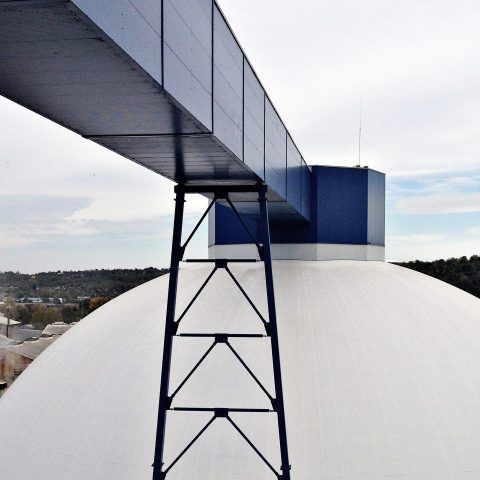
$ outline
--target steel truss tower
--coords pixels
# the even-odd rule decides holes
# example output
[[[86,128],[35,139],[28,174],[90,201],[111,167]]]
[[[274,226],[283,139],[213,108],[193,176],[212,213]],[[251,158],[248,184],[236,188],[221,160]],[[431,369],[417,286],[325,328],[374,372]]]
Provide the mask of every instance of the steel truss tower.
[[[191,186],[180,184],[175,187],[176,199],[166,319],[158,417],[155,452],[153,467],[153,480],[163,480],[188,450],[217,419],[225,419],[263,461],[277,479],[290,480],[290,466],[289,462],[280,359],[269,230],[267,190],[266,185],[228,186]],[[259,258],[264,264],[268,310],[268,320],[263,316],[230,270],[229,264],[236,262],[256,262],[257,259],[248,260],[230,259],[200,260],[186,260],[193,262],[210,262],[214,265],[212,271],[181,315],[176,320],[176,306],[179,264],[183,259],[186,247],[217,200],[227,201],[233,211],[258,249]],[[177,394],[217,344],[225,344],[248,373],[269,399],[272,405],[271,409],[210,408],[172,407],[172,402]],[[218,269],[224,269],[246,299],[264,325],[265,334],[212,333],[187,334],[178,332],[179,325],[190,308]],[[275,413],[277,417],[281,464],[280,469],[275,468],[233,420],[229,414],[238,412],[245,413]],[[165,433],[168,411],[199,412],[212,412],[212,417],[169,465],[165,466],[163,461],[166,438]],[[275,392],[272,396],[230,343],[230,338],[252,338],[266,336],[270,337],[272,357]],[[173,337],[211,337],[213,343],[180,384],[170,394],[169,381],[172,359]],[[199,193],[213,196],[212,201],[184,244],[181,244],[185,195]],[[258,193],[261,241],[255,237],[230,199],[230,193]]]

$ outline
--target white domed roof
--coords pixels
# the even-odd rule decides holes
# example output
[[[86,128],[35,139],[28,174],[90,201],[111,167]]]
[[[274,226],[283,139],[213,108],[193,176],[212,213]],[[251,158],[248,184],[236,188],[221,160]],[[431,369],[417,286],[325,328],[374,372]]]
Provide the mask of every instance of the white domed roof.
[[[293,479],[350,480],[471,480],[480,478],[480,300],[432,278],[399,267],[378,262],[313,262],[277,261],[274,266],[289,446]],[[161,365],[161,354],[168,276],[164,276],[126,293],[88,316],[45,351],[20,377],[0,401],[0,477],[10,480],[151,480]],[[254,480],[272,479],[272,475],[226,421],[219,419],[172,470],[167,479]],[[177,405],[269,407],[265,397],[222,344],[218,346],[175,400]],[[180,331],[261,331],[254,313],[223,271],[219,270],[184,320]],[[276,442],[276,425],[274,416],[237,414],[236,419],[276,467],[279,463]],[[202,426],[210,414],[170,413],[167,434],[167,458],[173,458]],[[171,382],[174,387],[198,360],[209,344],[209,340],[177,339],[174,345],[174,366]],[[269,340],[238,340],[234,343],[249,365],[271,389]],[[232,265],[240,282],[265,311],[263,264]],[[208,274],[210,265],[196,265],[182,268],[179,289],[179,315]]]

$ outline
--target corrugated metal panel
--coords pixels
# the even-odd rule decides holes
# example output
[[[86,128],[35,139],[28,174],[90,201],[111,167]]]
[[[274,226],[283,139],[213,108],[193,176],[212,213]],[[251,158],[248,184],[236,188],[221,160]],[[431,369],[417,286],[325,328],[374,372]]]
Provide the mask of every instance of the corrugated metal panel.
[[[93,21],[116,43],[157,81],[161,84],[162,78],[161,31],[162,6],[159,0],[117,0],[113,2],[106,0],[72,0],[72,3]]]
[[[263,179],[265,170],[264,157],[264,135],[265,127],[264,122],[265,92],[248,62],[245,59],[244,84],[244,163]]]
[[[385,245],[385,174],[370,170],[368,172],[368,243],[378,245]]]
[[[164,0],[164,83],[166,90],[210,130],[212,129],[212,19],[211,0]]]
[[[265,180],[276,192],[284,198],[286,198],[286,130],[282,122],[268,98],[266,98],[265,113]]]
[[[220,141],[234,153],[239,159],[243,159],[243,57],[243,53],[219,10],[215,6],[214,13],[214,133]]]
[[[287,135],[287,200],[290,205],[298,211],[300,212],[302,207],[301,195],[302,185],[302,160],[301,155],[291,138],[290,135]]]

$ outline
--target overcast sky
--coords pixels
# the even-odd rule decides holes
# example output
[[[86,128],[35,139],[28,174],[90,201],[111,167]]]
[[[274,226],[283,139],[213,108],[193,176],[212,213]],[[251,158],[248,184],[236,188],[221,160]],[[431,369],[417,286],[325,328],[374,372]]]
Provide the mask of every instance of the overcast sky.
[[[467,0],[406,0],[402,2],[390,0],[220,0],[220,4],[246,52],[308,164],[356,165],[357,161],[360,99],[363,113],[362,163],[387,173],[387,257],[391,260],[440,258],[480,253],[480,2]],[[0,97],[0,270],[34,271],[112,267],[168,266],[173,207],[172,183]],[[193,198],[188,204],[187,229],[205,201]],[[206,254],[205,228],[192,246],[195,257]]]

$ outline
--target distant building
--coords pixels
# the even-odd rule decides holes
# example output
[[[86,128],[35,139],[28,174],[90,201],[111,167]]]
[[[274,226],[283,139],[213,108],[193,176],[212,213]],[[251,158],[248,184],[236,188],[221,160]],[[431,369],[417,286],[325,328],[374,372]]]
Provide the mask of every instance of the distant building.
[[[27,303],[43,303],[43,302],[42,298],[38,297],[27,297]]]
[[[17,342],[5,346],[0,349],[0,382],[5,381],[9,387],[15,380],[37,357],[41,353],[57,339],[59,335],[54,336],[47,336],[39,338],[27,340],[21,343]]]
[[[13,340],[5,336],[0,334],[0,348],[2,348],[14,342],[13,341]]]
[[[46,327],[43,331],[37,330],[31,325],[23,325],[19,328],[15,340],[0,334],[0,384],[3,380],[9,386],[42,352],[64,333],[77,323],[68,324],[61,322],[55,322]]]
[[[20,330],[21,323],[17,321],[11,319],[10,321],[4,316],[0,313],[0,335],[8,336],[11,339],[16,340],[19,338]],[[6,334],[8,329],[8,335]]]
[[[28,339],[41,337],[43,332],[42,330],[35,329],[32,324],[27,324],[25,325],[21,325],[19,333],[19,338],[14,339],[22,342]]]
[[[43,335],[60,335],[64,333],[69,330],[72,326],[72,324],[68,324],[63,322],[54,322],[53,324],[47,325],[43,331]]]

